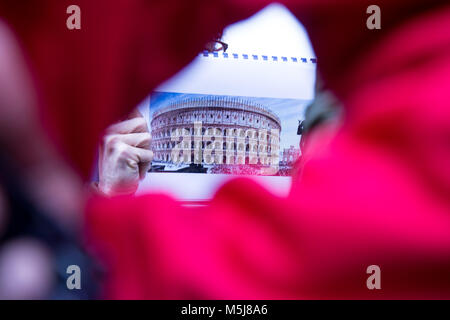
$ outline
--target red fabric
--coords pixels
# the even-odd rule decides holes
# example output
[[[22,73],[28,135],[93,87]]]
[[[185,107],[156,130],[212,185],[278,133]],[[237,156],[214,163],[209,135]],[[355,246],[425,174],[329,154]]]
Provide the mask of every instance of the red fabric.
[[[202,0],[186,1],[173,0],[157,1],[135,0],[117,0],[112,2],[107,0],[80,0],[75,2],[68,0],[50,0],[6,1],[0,0],[0,15],[16,33],[29,59],[29,64],[34,74],[41,98],[42,118],[52,139],[77,171],[87,179],[92,170],[92,165],[101,132],[107,126],[125,116],[160,83],[185,66],[201,49],[206,42],[215,37],[219,30],[228,24],[246,17],[262,5],[231,7],[227,0],[211,1]],[[67,30],[66,19],[70,16],[66,12],[67,7],[74,4],[81,8],[81,30]]]
[[[89,202],[87,220],[92,242],[111,269],[104,294],[112,298],[450,298],[450,144],[450,91],[450,32],[450,7],[443,2],[403,1],[378,1],[382,11],[382,31],[370,31],[365,28],[367,2],[319,0],[285,2],[305,25],[310,35],[318,58],[320,71],[329,85],[341,98],[346,109],[345,125],[330,144],[317,150],[295,181],[289,198],[277,198],[249,180],[236,180],[222,188],[208,207],[192,209],[181,207],[172,199],[158,195],[110,199],[94,198]],[[83,32],[69,34],[59,14],[66,1],[60,1],[38,11],[42,14],[34,31],[15,25],[25,44],[55,127],[55,135],[76,164],[87,173],[97,137],[102,127],[128,110],[158,83],[185,64],[208,37],[233,20],[242,18],[258,8],[260,2],[207,1],[185,2],[127,1],[114,6],[105,1],[80,1],[85,23]],[[381,266],[381,290],[368,290],[366,268],[373,264]],[[14,26],[14,11],[9,7],[8,16]]]

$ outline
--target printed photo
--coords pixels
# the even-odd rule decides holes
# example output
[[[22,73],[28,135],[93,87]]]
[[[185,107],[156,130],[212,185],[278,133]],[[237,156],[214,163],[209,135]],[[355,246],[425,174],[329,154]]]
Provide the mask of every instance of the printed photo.
[[[289,175],[294,164],[300,157],[298,126],[304,115],[304,111],[309,102],[296,99],[288,99],[177,93],[167,92],[156,92],[151,95],[149,102],[150,126],[152,138],[151,148],[154,153],[151,172],[172,172],[251,175]]]

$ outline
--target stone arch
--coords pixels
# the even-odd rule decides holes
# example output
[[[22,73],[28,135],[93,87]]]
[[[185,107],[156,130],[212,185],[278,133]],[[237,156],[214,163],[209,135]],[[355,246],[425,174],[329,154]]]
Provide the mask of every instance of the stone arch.
[[[209,154],[205,155],[205,156],[204,160],[206,164],[212,164],[213,157]]]
[[[254,133],[252,133],[256,130],[252,129],[247,129],[246,132],[246,138],[252,139],[254,135]]]

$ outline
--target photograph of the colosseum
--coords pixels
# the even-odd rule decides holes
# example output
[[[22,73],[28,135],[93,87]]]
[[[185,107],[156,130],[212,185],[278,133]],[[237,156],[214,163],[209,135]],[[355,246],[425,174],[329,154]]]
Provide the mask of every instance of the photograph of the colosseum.
[[[151,172],[181,172],[246,175],[289,175],[293,165],[301,156],[299,146],[300,137],[297,133],[299,122],[303,117],[306,101],[291,99],[267,98],[161,92],[155,92],[150,97],[149,109],[152,140],[151,148],[154,153]]]

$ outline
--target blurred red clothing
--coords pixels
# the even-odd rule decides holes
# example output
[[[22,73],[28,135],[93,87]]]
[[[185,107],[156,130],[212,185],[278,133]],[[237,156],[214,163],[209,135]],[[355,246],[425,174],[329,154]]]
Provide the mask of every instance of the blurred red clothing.
[[[94,197],[87,207],[87,220],[91,243],[98,249],[110,270],[105,292],[107,298],[389,298],[450,298],[450,110],[450,6],[443,1],[378,1],[382,11],[382,30],[368,30],[365,25],[367,1],[300,1],[284,1],[307,28],[317,55],[319,68],[326,82],[341,99],[346,110],[344,126],[327,147],[316,150],[295,181],[288,199],[275,197],[259,186],[245,179],[232,182],[223,187],[206,208],[186,209],[168,197],[153,195],[107,199]],[[246,16],[261,7],[261,1],[173,1],[163,2],[135,0],[110,5],[103,1],[79,1],[83,16],[82,31],[69,33],[58,19],[69,3],[58,0],[42,9],[42,17],[27,19],[29,24],[37,23],[33,30],[17,23],[17,4],[8,6],[7,17],[23,40],[41,90],[54,135],[65,153],[86,175],[100,130],[128,111],[156,85],[187,63],[203,44],[225,25]],[[366,268],[373,264],[381,266],[381,290],[368,290]]]

